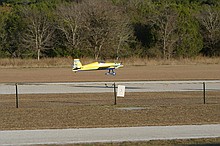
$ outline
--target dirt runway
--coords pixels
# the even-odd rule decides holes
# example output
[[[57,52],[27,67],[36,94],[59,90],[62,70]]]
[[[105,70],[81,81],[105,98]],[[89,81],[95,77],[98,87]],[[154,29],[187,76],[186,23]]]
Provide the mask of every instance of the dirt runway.
[[[146,80],[205,80],[220,79],[220,64],[212,64],[210,65],[168,65],[146,66],[125,66],[124,68],[116,70],[117,76],[106,76],[104,73],[108,71],[98,71],[82,72],[72,73],[71,68],[30,68],[4,69],[0,69],[0,82],[64,82],[87,81],[123,81]]]

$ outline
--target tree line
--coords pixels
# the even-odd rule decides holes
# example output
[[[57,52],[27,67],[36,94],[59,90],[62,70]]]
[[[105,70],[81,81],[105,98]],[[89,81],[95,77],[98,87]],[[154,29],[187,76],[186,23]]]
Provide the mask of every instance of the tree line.
[[[0,0],[0,58],[12,57],[17,58],[37,58],[38,60],[42,57],[91,57],[95,59],[104,59],[136,56],[141,57],[148,57],[169,59],[172,58],[186,58],[195,57],[199,55],[208,56],[220,56],[220,4],[219,0],[46,0]]]

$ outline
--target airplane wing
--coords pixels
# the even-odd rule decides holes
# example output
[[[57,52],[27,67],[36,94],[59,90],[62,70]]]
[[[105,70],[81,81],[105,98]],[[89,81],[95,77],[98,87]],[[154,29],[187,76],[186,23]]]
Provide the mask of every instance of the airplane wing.
[[[95,70],[111,70],[116,69],[122,66],[122,65],[114,63],[109,63],[99,62],[95,62],[90,64],[85,65],[78,69],[76,70],[79,71],[88,71],[92,70],[90,71]]]
[[[89,70],[104,70],[115,69],[115,67],[113,66],[106,65],[104,66],[96,66],[84,67],[79,70],[83,70],[86,71]]]
[[[98,70],[99,69],[98,62],[94,62],[96,63],[93,63],[82,66],[80,70],[85,71],[94,70]]]
[[[84,67],[78,70],[86,71],[93,70],[98,70],[100,68],[96,67]]]
[[[115,64],[111,63],[102,63],[104,64],[100,63],[99,66],[98,70],[103,70],[116,69],[117,65],[116,67]]]

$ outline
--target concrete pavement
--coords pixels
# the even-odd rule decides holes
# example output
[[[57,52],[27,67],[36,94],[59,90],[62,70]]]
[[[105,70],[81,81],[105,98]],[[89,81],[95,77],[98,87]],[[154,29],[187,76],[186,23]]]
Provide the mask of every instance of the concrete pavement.
[[[18,86],[18,90],[19,94],[43,94],[64,93],[96,93],[113,92],[113,83],[115,82],[67,82],[65,83],[19,83]],[[203,91],[203,84],[205,81],[206,85],[206,90],[209,91],[220,91],[220,80],[208,80],[204,81],[200,80],[202,81],[143,81],[121,82],[116,82],[116,86],[119,85],[125,85],[126,89],[126,92],[166,92],[170,91],[173,92],[180,91],[184,92],[195,91]],[[15,84],[9,83],[4,83],[0,84],[0,94],[15,94]]]
[[[220,124],[215,124],[211,125],[192,125],[170,126],[157,126],[135,127],[130,127],[108,128],[90,128],[68,129],[59,129],[37,130],[22,130],[4,131],[0,131],[0,146],[17,145],[15,146],[24,145],[50,144],[64,144],[85,143],[108,142],[138,141],[159,140],[183,139],[202,138],[213,138],[220,137]]]

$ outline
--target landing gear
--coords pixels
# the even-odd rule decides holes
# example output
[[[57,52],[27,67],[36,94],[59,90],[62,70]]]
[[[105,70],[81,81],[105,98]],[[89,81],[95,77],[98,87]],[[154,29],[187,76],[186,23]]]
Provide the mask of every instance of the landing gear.
[[[105,75],[111,75],[115,76],[117,74],[112,70],[114,69],[110,69],[109,72],[105,73]]]

